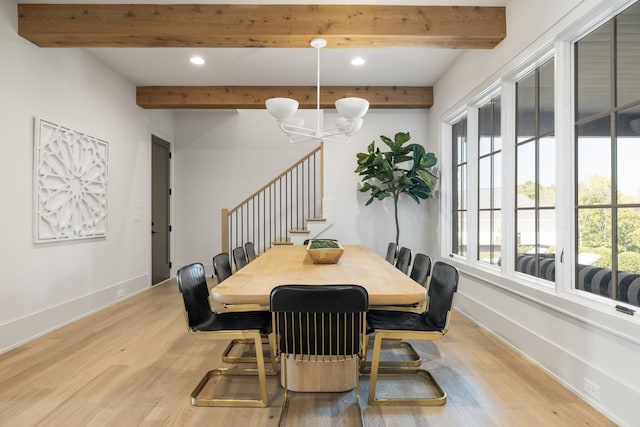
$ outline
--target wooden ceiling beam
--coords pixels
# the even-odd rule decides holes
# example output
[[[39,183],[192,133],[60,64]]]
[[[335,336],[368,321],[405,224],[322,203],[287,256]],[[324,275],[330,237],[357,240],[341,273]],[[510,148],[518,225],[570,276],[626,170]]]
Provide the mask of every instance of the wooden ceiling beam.
[[[376,47],[433,47],[471,49],[495,47],[506,35],[505,7],[357,5],[328,5],[152,4],[18,4],[18,34],[41,47],[304,47],[308,47],[311,38],[324,37],[331,48]]]
[[[272,97],[286,97],[295,99],[299,101],[301,109],[316,109],[316,86],[141,86],[137,88],[136,101],[138,105],[146,109],[265,109],[265,100]],[[334,108],[335,101],[340,98],[353,96],[368,99],[371,108],[430,108],[433,103],[433,87],[385,86],[358,86],[354,87],[334,86],[321,87],[321,108]]]

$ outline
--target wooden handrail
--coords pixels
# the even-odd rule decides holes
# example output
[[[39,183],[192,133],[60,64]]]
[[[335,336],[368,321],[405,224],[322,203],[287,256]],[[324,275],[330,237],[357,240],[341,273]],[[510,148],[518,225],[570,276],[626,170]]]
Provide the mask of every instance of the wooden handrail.
[[[239,231],[234,224],[238,224],[238,214],[242,215],[251,204],[252,208],[257,204],[264,203],[271,197],[272,191],[277,185],[281,190],[283,180],[287,180],[288,174],[299,174],[300,168],[304,168],[311,161],[318,166],[314,167],[315,175],[313,182],[318,184],[314,191],[306,196],[307,204],[313,199],[315,207],[322,202],[324,191],[323,173],[324,167],[324,159],[323,142],[321,144],[270,181],[231,209],[223,208],[221,212],[221,251],[230,251],[232,238],[237,243]],[[297,221],[304,222],[306,218],[299,216],[298,207],[300,206],[297,201],[294,205],[284,205],[273,210],[281,210],[277,223],[272,222],[258,223],[255,229],[256,223],[250,224],[249,229],[260,230],[257,235],[266,236],[260,239],[263,249],[267,249],[274,241],[266,238],[267,233],[270,238],[275,237],[275,230],[278,229],[280,238],[284,238],[282,232],[285,227],[290,230],[292,226],[292,218],[296,218],[295,226],[301,223]],[[284,200],[291,204],[291,199],[304,200],[304,188],[303,193],[299,193],[297,198],[292,195],[290,199],[285,196]],[[241,216],[240,231],[247,230],[243,225]],[[311,213],[303,207],[302,214]],[[267,215],[271,221],[275,220],[272,215]],[[241,235],[240,240],[247,240]],[[268,239],[270,245],[265,245]],[[247,213],[247,218],[252,214]],[[315,208],[313,214],[316,214]],[[235,231],[230,228],[234,227]],[[269,201],[270,210],[271,205]]]
[[[321,158],[321,166],[323,163],[323,149],[324,143],[321,144],[290,167],[249,196],[233,208],[227,211],[227,215],[231,215],[236,211],[242,206],[250,201],[276,182],[320,151]],[[323,183],[323,170],[321,167],[320,174],[320,182]]]
[[[227,208],[223,208],[221,212],[221,251],[225,252],[224,251],[229,248],[230,237],[229,232],[229,212]]]

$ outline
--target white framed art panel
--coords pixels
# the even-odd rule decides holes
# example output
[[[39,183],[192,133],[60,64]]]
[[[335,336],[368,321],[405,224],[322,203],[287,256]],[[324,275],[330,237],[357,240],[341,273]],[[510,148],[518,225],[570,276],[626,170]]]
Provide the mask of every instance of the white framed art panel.
[[[102,140],[48,121],[36,117],[34,128],[34,242],[39,243],[105,237],[107,232],[108,143]]]

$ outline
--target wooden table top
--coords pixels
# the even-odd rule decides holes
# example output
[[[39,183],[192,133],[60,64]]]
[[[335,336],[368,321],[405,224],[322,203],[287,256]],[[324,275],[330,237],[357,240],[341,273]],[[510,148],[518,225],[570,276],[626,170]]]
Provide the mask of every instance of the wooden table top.
[[[270,291],[276,286],[283,284],[359,284],[369,291],[369,305],[413,304],[424,301],[426,297],[426,289],[371,250],[363,246],[344,246],[344,253],[337,264],[314,264],[306,252],[306,245],[282,245],[273,247],[243,268],[212,289],[211,294],[214,299],[222,304],[257,304],[268,307]]]

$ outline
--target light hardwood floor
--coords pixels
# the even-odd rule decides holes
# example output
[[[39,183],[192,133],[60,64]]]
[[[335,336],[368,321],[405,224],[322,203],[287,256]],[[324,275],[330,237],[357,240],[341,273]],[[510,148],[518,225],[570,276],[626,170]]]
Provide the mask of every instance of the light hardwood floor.
[[[276,426],[282,397],[276,377],[269,377],[270,408],[204,408],[190,406],[189,394],[206,371],[222,364],[220,357],[225,343],[198,341],[186,331],[181,300],[175,281],[171,280],[4,354],[0,356],[0,426]],[[529,362],[456,311],[449,333],[440,341],[433,343],[416,342],[415,346],[423,356],[425,367],[430,370],[448,393],[448,403],[442,407],[369,407],[366,403],[368,384],[366,375],[361,382],[361,396],[366,426],[606,426],[614,424]],[[287,422],[287,426],[351,426],[356,418],[355,395],[354,391],[347,393],[292,393]],[[213,385],[215,390],[255,391],[251,377],[240,380]],[[399,391],[392,381],[383,381],[381,392],[408,392],[415,385],[403,383]]]

